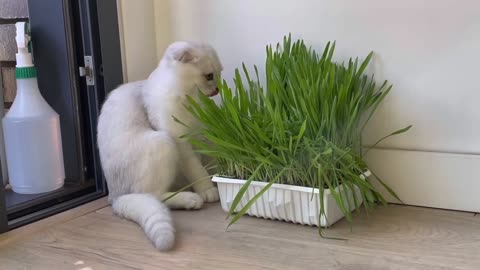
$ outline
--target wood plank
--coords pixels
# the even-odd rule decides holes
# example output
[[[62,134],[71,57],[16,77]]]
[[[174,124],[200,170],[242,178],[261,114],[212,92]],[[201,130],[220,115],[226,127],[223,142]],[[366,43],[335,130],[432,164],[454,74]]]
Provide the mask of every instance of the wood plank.
[[[340,222],[326,232],[330,236],[342,237],[349,240],[344,241],[323,239],[318,236],[316,228],[282,222],[246,217],[226,231],[225,214],[218,204],[211,204],[199,211],[174,211],[174,217],[178,231],[176,249],[167,253],[160,253],[154,249],[137,225],[113,215],[110,208],[105,208],[57,225],[44,231],[0,247],[0,269],[191,269],[382,269],[477,269],[480,264],[480,217],[466,213],[402,206],[393,206],[378,209],[367,218],[365,212],[358,215],[352,231],[345,221]]]
[[[10,243],[17,241],[28,236],[47,229],[52,227],[55,225],[72,220],[81,216],[83,216],[96,210],[103,208],[108,205],[107,199],[106,197],[94,201],[73,209],[68,210],[59,214],[53,216],[19,228],[3,234],[0,234],[0,247],[5,246]]]
[[[15,67],[9,67],[1,66],[1,79],[2,87],[0,87],[1,90],[2,88],[3,94],[3,99],[4,103],[11,105],[15,98],[16,94],[16,86],[15,71]],[[10,106],[6,108],[10,108]]]

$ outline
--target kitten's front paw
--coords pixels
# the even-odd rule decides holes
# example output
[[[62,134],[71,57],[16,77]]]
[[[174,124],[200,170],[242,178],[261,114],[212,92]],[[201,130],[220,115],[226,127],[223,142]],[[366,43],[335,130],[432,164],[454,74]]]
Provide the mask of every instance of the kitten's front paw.
[[[203,205],[204,201],[200,195],[192,192],[180,192],[182,193],[177,194],[179,202],[179,203],[182,207],[183,208],[187,210],[193,210],[200,209]]]
[[[215,202],[219,201],[219,193],[217,187],[211,187],[201,192],[199,192],[199,194],[202,198],[204,202],[210,203],[211,202]]]

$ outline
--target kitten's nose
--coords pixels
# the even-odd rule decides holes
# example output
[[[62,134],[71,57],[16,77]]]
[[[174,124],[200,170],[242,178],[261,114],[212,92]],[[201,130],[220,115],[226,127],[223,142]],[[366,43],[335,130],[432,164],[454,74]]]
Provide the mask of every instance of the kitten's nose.
[[[219,90],[217,86],[215,89],[209,96],[212,97],[218,94],[219,92]]]

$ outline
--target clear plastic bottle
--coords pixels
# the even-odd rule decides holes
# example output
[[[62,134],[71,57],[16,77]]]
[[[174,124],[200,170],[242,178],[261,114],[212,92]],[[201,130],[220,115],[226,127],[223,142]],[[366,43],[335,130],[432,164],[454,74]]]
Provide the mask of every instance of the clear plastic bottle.
[[[17,44],[18,48],[16,72],[17,86],[17,93],[11,108],[3,119],[3,125],[9,182],[14,192],[22,194],[33,194],[53,191],[63,186],[65,176],[59,116],[43,98],[39,90],[36,75],[36,70],[33,65],[31,55],[27,49],[29,42],[25,23],[17,23]]]

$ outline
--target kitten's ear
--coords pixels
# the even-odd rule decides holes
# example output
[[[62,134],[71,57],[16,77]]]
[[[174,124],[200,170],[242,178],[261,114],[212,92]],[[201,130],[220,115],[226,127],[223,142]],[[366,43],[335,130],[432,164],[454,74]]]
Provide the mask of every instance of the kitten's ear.
[[[172,56],[174,60],[184,63],[190,63],[195,61],[196,60],[196,56],[195,58],[194,53],[193,48],[189,47],[182,47],[184,48],[180,48],[174,51]]]

